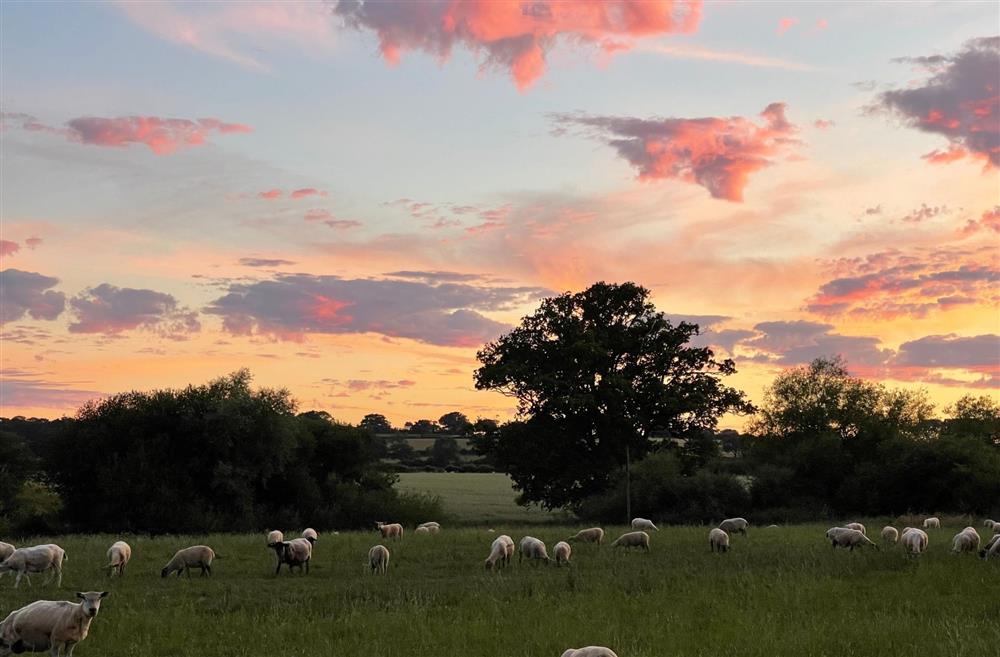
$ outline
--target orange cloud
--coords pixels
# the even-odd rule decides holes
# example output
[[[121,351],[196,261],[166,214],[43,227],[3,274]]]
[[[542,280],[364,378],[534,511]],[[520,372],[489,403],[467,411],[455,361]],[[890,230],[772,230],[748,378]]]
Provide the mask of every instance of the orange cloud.
[[[775,32],[780,36],[784,35],[786,32],[799,23],[799,19],[792,17],[786,17],[779,20],[778,26]]]

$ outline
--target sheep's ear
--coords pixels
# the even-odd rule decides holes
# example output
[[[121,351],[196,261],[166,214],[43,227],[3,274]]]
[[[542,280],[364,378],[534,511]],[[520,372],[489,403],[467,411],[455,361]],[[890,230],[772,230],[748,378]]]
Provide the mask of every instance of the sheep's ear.
[[[76,592],[76,597],[80,599],[85,599],[85,594],[81,592]]]
[[[110,592],[106,591],[100,593],[100,598],[104,598],[110,595]]]

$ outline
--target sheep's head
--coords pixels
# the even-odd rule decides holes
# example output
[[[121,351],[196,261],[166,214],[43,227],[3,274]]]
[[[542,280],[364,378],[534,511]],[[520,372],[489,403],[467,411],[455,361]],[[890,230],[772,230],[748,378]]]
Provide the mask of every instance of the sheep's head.
[[[106,591],[102,592],[77,592],[76,597],[82,600],[81,605],[84,614],[90,618],[96,617],[100,607],[102,599],[108,596],[109,592]]]

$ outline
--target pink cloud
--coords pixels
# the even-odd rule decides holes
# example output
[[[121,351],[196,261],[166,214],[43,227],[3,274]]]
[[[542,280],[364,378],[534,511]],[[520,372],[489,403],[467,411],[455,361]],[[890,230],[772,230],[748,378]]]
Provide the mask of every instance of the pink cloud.
[[[814,128],[821,130],[825,130],[833,127],[837,124],[832,120],[818,119],[813,122]]]
[[[262,191],[257,194],[257,198],[265,200],[275,200],[281,198],[283,194],[282,190],[278,189],[269,189],[271,190]]]
[[[815,29],[818,31],[826,30],[829,25],[828,19],[823,18],[816,20]]]
[[[25,244],[29,249],[34,250],[43,243],[43,239],[36,236],[31,236],[25,240]]]
[[[0,257],[4,257],[12,255],[20,250],[20,246],[17,242],[6,240],[0,240]]]
[[[147,289],[121,288],[105,283],[96,287],[87,289],[71,299],[70,304],[76,320],[69,325],[70,333],[100,333],[112,335],[139,328],[153,330],[165,337],[176,339],[185,339],[187,334],[198,332],[202,328],[195,312],[179,307],[177,301],[172,295]]]
[[[556,114],[551,116],[557,125],[555,134],[564,134],[569,127],[580,126],[612,147],[638,171],[638,178],[643,181],[669,179],[697,184],[708,189],[713,197],[733,201],[741,201],[750,175],[773,164],[776,158],[791,155],[799,143],[795,136],[797,128],[786,120],[784,103],[772,103],[761,112],[762,124],[743,117],[646,119],[578,114]]]
[[[792,17],[786,17],[779,20],[776,32],[779,36],[783,35],[793,27],[799,23],[799,19]]]
[[[1000,204],[992,209],[984,212],[979,220],[969,220],[961,232],[964,234],[972,234],[982,230],[1000,233]]]
[[[700,21],[701,0],[647,0],[641,3],[622,0],[570,0],[561,2],[510,0],[425,0],[421,2],[358,2],[341,0],[333,10],[350,27],[360,30],[371,30],[377,34],[382,57],[391,65],[397,64],[405,51],[419,50],[443,60],[447,59],[455,46],[462,46],[482,56],[481,67],[506,70],[520,90],[525,90],[546,72],[546,53],[558,42],[598,46],[606,53],[632,48],[632,39],[674,33],[693,32]]]
[[[298,199],[313,196],[327,196],[327,191],[318,190],[313,188],[300,188],[291,192],[290,197],[293,199]]]

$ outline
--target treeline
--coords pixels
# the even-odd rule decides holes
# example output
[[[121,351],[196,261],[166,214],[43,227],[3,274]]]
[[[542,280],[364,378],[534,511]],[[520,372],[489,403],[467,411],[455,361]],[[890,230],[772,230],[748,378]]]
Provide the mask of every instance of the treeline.
[[[322,528],[367,526],[375,517],[410,523],[442,515],[438,499],[399,493],[394,487],[397,477],[384,468],[385,445],[368,430],[336,422],[325,412],[296,413],[296,405],[287,390],[252,389],[249,371],[243,370],[204,385],[175,390],[124,393],[86,404],[75,417],[51,421],[17,418],[0,420],[0,534],[64,531],[171,532],[241,531],[310,525]]]

